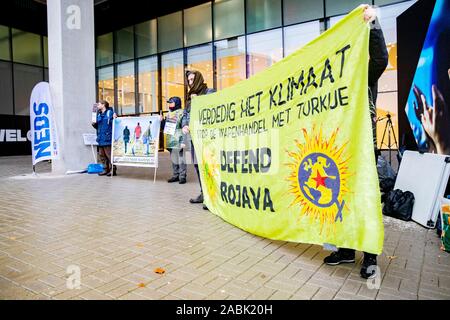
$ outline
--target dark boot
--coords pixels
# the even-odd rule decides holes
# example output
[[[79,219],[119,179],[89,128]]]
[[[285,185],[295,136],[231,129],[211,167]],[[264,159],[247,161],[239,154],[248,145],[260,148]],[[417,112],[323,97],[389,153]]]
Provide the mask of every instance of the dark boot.
[[[196,198],[188,200],[191,202],[189,203],[203,203],[203,195],[202,193]]]
[[[376,255],[367,253],[364,253],[364,257],[362,267],[360,273],[362,278],[367,279],[371,279],[376,277],[377,276],[376,271],[377,273],[377,260]]]
[[[173,177],[167,180],[169,181],[166,182],[171,183],[179,181],[179,177],[177,176],[175,177]]]

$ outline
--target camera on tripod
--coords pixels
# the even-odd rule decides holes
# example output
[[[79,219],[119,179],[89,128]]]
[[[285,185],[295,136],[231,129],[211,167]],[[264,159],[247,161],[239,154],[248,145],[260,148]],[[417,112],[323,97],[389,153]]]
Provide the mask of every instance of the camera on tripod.
[[[397,155],[398,158],[400,154],[396,136],[395,135],[394,127],[392,121],[392,117],[389,112],[388,112],[385,117],[377,118],[376,122],[387,120],[383,132],[382,139],[381,139],[379,151],[386,150],[389,152],[389,164],[392,165],[392,151],[396,149]],[[387,133],[387,144],[385,143],[386,135]],[[383,149],[383,146],[387,147],[385,148],[387,149]]]

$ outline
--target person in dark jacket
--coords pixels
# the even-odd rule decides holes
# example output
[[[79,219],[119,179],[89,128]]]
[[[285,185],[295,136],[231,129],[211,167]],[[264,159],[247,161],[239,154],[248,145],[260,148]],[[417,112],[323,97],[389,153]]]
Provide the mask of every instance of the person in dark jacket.
[[[388,54],[382,30],[376,17],[376,10],[365,4],[364,18],[371,26],[369,42],[369,72],[368,76],[369,104],[372,123],[374,150],[376,161],[378,157],[378,153],[376,141],[376,109],[377,87],[377,82],[387,66],[388,62]],[[355,263],[355,249],[340,248],[337,252],[334,252],[323,260],[328,265],[337,265],[343,263]],[[360,273],[363,278],[368,279],[376,277],[377,255],[364,252],[364,257],[362,267]]]
[[[93,127],[97,129],[97,139],[99,150],[100,157],[103,159],[104,171],[98,174],[101,176],[111,176],[111,174],[116,175],[116,166],[112,167],[111,156],[112,134],[112,125],[115,114],[112,108],[109,107],[109,103],[103,99],[98,102],[98,109],[96,123],[92,123]]]
[[[127,152],[127,146],[130,140],[130,131],[126,125],[125,128],[123,131],[123,135],[124,149],[125,155]]]
[[[161,116],[161,127],[163,131],[166,125],[172,125],[173,131],[169,132],[165,132],[166,140],[166,148],[170,153],[173,171],[172,178],[168,179],[168,183],[179,182],[179,184],[185,184],[186,182],[187,168],[185,158],[185,148],[181,148],[181,143],[183,139],[182,126],[183,111],[180,97],[175,96],[167,100],[169,111],[165,117]]]
[[[188,135],[190,132],[189,126],[190,118],[191,104],[191,100],[193,97],[208,94],[215,92],[215,89],[209,88],[205,82],[202,74],[198,71],[187,71],[186,76],[188,87],[189,88],[185,105],[182,121],[182,130],[185,136],[183,138],[181,147],[185,148],[186,146]],[[197,198],[190,199],[190,203],[203,203],[203,194],[199,171],[197,160],[195,155],[195,151],[194,146],[190,138],[191,148],[191,154],[194,165],[198,178],[200,186],[200,194]],[[202,208],[207,209],[205,205]]]

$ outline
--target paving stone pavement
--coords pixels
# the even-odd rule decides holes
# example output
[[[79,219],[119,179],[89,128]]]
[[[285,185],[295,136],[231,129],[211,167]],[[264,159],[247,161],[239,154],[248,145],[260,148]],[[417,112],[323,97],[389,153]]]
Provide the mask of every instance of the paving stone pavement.
[[[362,254],[357,252],[357,263],[332,267],[323,264],[323,258],[330,253],[315,245],[269,240],[252,235],[233,226],[198,205],[188,204],[189,198],[197,195],[199,189],[193,168],[189,168],[187,185],[167,184],[171,171],[167,153],[161,153],[157,181],[153,184],[153,169],[143,169],[119,167],[118,176],[113,178],[82,174],[67,176],[51,176],[49,163],[38,164],[39,177],[31,176],[31,157],[0,157],[0,299],[212,299],[216,300],[239,299],[373,299],[450,299],[450,255],[439,250],[439,240],[434,230],[428,230],[412,222],[407,223],[385,217],[385,237],[384,252],[378,259],[381,272],[377,289],[369,289],[370,285],[359,276]],[[165,274],[154,273],[155,268],[164,268]],[[80,270],[80,282],[75,278]]]

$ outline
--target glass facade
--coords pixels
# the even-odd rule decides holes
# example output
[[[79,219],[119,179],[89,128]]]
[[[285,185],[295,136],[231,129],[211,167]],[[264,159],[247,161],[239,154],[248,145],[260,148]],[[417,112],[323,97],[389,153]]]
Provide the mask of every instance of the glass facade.
[[[159,89],[158,87],[159,83],[158,79],[159,75],[158,68],[158,59],[156,55],[152,57],[145,58],[138,60],[138,76],[139,82],[138,86],[139,90],[139,113],[143,113],[158,112]]]
[[[162,97],[162,109],[166,111],[167,109],[167,104],[166,102],[170,97],[177,96],[181,98],[182,102],[184,102],[185,92],[184,89],[185,82],[184,77],[184,67],[183,50],[178,51],[169,53],[161,55],[161,75]]]
[[[14,111],[13,102],[13,93],[12,74],[11,63],[5,62],[0,62],[0,95],[1,99],[0,104],[0,114],[13,115]]]
[[[97,37],[96,46],[96,62],[97,66],[107,65],[113,63],[113,52],[114,54],[113,45],[113,33],[109,33],[104,35]]]
[[[282,28],[268,31],[252,34],[247,36],[247,53],[248,57],[247,61],[248,65],[248,75],[251,76],[269,67],[282,59],[283,46],[282,45]]]
[[[36,34],[26,32],[16,29],[12,29],[12,37],[13,59],[16,62],[33,65],[42,66],[43,64],[43,58],[41,44],[41,36]]]
[[[115,61],[117,62],[129,60],[134,58],[134,32],[133,27],[129,27],[120,30],[115,33]]]
[[[359,6],[361,4],[361,0],[325,0],[326,6],[326,12],[327,16],[332,16],[336,15],[345,14],[351,11],[355,8]]]
[[[282,22],[281,11],[281,0],[246,0],[246,17],[247,33],[257,32],[263,30],[265,30],[281,26]]]
[[[300,1],[296,0],[284,0],[283,17],[284,15],[284,24],[287,25],[318,19],[322,18],[324,14],[324,8],[323,1],[311,0],[304,0]]]
[[[313,21],[309,22],[290,26],[284,28],[284,55],[286,56],[294,52],[321,34],[321,25],[319,21]]]
[[[214,45],[214,49],[216,53],[216,61],[217,65],[216,69],[217,79],[217,90],[221,90],[241,81],[246,79],[246,54],[245,37],[232,38],[234,39],[217,41]]]
[[[113,108],[115,106],[114,91],[114,71],[112,66],[108,67],[104,67],[97,70],[97,75],[98,81],[97,85],[98,89],[98,100],[104,100],[108,101],[109,105]]]
[[[117,65],[117,113],[120,115],[129,115],[136,114],[135,85],[135,65],[134,61],[130,62],[122,63]]]
[[[218,40],[237,36],[245,33],[245,4],[244,0],[220,0],[214,2],[214,36],[216,40]]]
[[[286,56],[294,52],[342,19],[350,11],[359,5],[361,1],[351,0],[218,0],[168,14],[115,32],[114,38],[111,33],[97,37],[97,58],[99,97],[108,97],[112,105],[116,104],[119,112],[130,114],[136,109],[135,113],[157,113],[161,110],[166,111],[167,105],[166,100],[172,96],[178,96],[184,101],[186,92],[184,75],[186,70],[193,69],[201,71],[208,86],[221,90],[247,78],[269,67]],[[416,1],[375,0],[368,3],[380,6],[379,15],[389,52],[389,65],[379,82],[379,97],[377,103],[379,115],[396,112],[397,107],[395,18]],[[134,30],[134,35],[123,36],[122,30]],[[124,38],[129,40],[124,48]],[[133,74],[132,64],[133,60],[135,65]],[[124,73],[125,62],[128,71]],[[395,115],[393,124],[397,127]]]
[[[184,10],[184,42],[185,46],[192,46],[212,41],[212,30],[211,7],[211,3],[208,3]]]
[[[154,19],[137,25],[135,27],[136,42],[137,52],[137,57],[141,57],[151,55],[157,53],[157,21],[158,20]]]
[[[16,115],[24,115],[28,116],[30,107],[30,98],[32,90],[37,83],[43,81],[43,69],[38,67],[31,66],[18,64],[14,64],[13,71],[14,69],[14,90],[15,112]]]
[[[11,59],[10,54],[10,46],[9,29],[8,27],[0,25],[0,59],[5,60],[9,60]]]
[[[20,115],[24,116],[29,115],[29,100],[32,90],[36,84],[42,81],[48,81],[48,55],[47,44],[48,42],[46,37],[6,26],[0,25],[0,115]]]
[[[158,35],[157,39],[158,47],[158,52],[162,52],[177,49],[183,47],[183,25],[182,12],[180,11],[158,18],[157,21],[158,29],[157,33]]]

